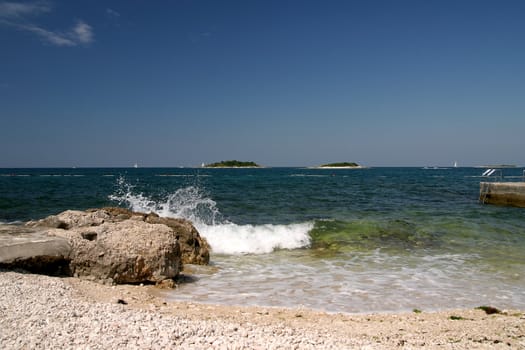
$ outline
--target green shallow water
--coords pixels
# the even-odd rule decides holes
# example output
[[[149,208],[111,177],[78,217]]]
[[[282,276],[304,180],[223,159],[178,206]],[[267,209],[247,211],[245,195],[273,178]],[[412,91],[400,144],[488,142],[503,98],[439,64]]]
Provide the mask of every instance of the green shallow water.
[[[341,252],[364,251],[374,250],[379,248],[393,251],[398,250],[407,250],[429,248],[440,245],[439,237],[420,228],[415,224],[399,219],[398,220],[380,221],[360,220],[348,222],[338,220],[330,221],[331,220],[318,221],[310,233],[312,240],[312,249],[331,250],[335,252]]]

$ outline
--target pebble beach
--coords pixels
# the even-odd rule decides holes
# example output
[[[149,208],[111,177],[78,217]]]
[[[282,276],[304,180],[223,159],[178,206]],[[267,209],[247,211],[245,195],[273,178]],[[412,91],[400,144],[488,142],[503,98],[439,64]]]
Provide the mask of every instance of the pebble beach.
[[[164,349],[177,348],[200,349],[389,349],[393,348],[464,349],[525,349],[525,313],[515,310],[504,310],[500,313],[489,315],[478,309],[392,314],[331,314],[301,308],[295,309],[209,305],[186,302],[165,302],[155,287],[127,285],[110,286],[74,278],[61,278],[7,271],[1,271],[0,276],[0,349],[119,349]]]

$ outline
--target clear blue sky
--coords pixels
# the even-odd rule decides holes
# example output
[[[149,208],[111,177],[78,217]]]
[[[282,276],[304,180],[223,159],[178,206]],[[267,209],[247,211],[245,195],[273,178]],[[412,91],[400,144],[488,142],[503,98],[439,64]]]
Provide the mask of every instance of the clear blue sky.
[[[189,166],[227,159],[250,160],[269,166],[304,166],[336,161],[352,161],[371,166],[451,165],[455,161],[464,166],[491,163],[525,164],[525,0],[463,0],[307,1],[267,0],[211,1],[189,0],[157,1],[0,1],[0,167],[107,166]]]

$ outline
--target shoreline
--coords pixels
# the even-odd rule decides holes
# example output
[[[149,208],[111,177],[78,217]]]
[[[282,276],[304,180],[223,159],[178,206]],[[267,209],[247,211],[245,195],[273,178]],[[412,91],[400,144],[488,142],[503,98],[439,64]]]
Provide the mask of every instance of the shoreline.
[[[0,270],[0,348],[84,348],[137,347],[149,349],[183,347],[196,349],[213,348],[229,349],[234,348],[308,348],[315,349],[364,348],[385,349],[410,347],[464,349],[479,348],[525,348],[525,314],[521,311],[504,311],[500,314],[487,315],[484,311],[471,309],[416,313],[350,314],[328,313],[301,308],[293,309],[266,307],[209,305],[189,302],[168,302],[159,297],[158,289],[152,286],[117,285],[110,286],[75,278],[59,278]]]

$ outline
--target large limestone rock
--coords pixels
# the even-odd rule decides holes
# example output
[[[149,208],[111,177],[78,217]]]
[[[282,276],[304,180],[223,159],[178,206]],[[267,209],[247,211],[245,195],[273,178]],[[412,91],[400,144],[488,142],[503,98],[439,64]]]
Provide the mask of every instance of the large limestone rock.
[[[66,238],[71,242],[70,269],[75,276],[88,276],[95,279],[118,283],[160,282],[166,279],[171,279],[177,276],[181,268],[180,246],[174,233],[170,228],[164,225],[153,225],[142,221],[130,219],[115,223],[109,222],[95,226],[83,226],[66,230],[54,230],[49,233]]]
[[[162,224],[168,226],[178,235],[181,246],[183,263],[205,265],[209,263],[210,255],[210,247],[206,240],[200,236],[200,235],[193,225],[188,220],[171,218],[161,218],[155,215],[148,215],[146,218],[146,222],[154,224]]]
[[[42,220],[30,222],[26,225],[54,228],[60,228],[68,230],[78,228],[95,227],[109,222],[114,223],[122,222],[126,220],[143,221],[150,224],[161,225],[165,225],[172,229],[178,239],[181,248],[182,258],[182,263],[191,264],[199,264],[204,265],[209,263],[210,255],[210,247],[206,240],[197,231],[190,221],[184,219],[166,218],[162,218],[153,212],[148,214],[133,212],[124,208],[112,207],[98,209],[93,209],[85,211],[75,211],[69,210],[61,213],[55,216],[50,216]]]
[[[136,213],[122,208],[104,208],[85,211],[68,211],[37,221],[28,222],[26,226],[46,231],[47,235],[66,239],[71,247],[68,257],[70,274],[115,283],[159,282],[176,277],[181,269],[184,262],[205,264],[209,262],[209,250],[207,242],[203,239],[189,221],[181,219],[164,219],[155,214]]]

